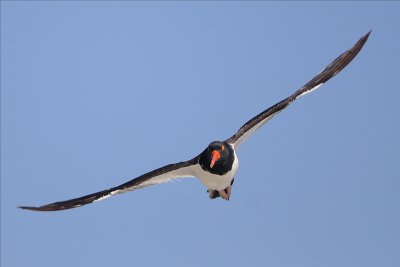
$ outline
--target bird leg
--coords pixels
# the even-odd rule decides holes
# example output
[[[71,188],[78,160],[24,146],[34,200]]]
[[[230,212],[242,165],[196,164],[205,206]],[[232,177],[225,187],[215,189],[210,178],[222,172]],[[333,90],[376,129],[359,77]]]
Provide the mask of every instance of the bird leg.
[[[209,198],[212,199],[218,198],[220,196],[218,191],[216,190],[208,189],[207,191],[209,194]]]
[[[228,195],[228,199],[229,199],[232,191],[232,185],[231,185],[225,189],[226,194]]]
[[[232,186],[234,182],[234,179],[232,179],[230,186],[229,186],[223,190],[219,190],[219,191],[211,189],[208,189],[207,192],[209,193],[209,197],[212,199],[214,199],[220,197],[221,197],[226,200],[229,200],[232,190]]]
[[[229,186],[223,190],[219,191],[220,196],[224,199],[229,201],[232,190],[232,186],[234,182],[234,178],[233,178],[230,184],[230,186]]]
[[[223,190],[218,191],[220,196],[224,199],[229,201],[230,195],[231,195],[232,187],[231,185],[229,186]]]

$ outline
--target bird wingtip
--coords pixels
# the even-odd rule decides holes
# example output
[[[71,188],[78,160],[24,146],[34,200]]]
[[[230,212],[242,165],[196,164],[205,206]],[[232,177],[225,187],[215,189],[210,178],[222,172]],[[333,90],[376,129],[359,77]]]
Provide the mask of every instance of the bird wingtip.
[[[24,206],[18,206],[17,208],[25,210],[38,210],[38,207]]]
[[[361,37],[360,42],[361,40],[364,44],[366,41],[369,37],[372,32],[372,29],[370,29],[365,35]]]

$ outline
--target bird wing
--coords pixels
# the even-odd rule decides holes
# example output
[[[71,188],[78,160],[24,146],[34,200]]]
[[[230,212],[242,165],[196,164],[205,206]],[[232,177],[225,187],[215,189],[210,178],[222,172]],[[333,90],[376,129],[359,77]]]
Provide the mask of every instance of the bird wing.
[[[319,87],[346,67],[359,52],[367,40],[371,32],[371,31],[359,39],[359,41],[351,48],[343,53],[332,62],[320,73],[290,96],[265,110],[245,123],[233,136],[225,141],[229,143],[236,149],[262,126],[274,116],[290,105],[294,101],[299,97],[311,92]]]
[[[78,207],[98,201],[102,200],[114,195],[119,194],[149,186],[166,182],[179,178],[195,177],[193,170],[194,166],[198,163],[198,156],[188,161],[167,165],[144,174],[125,183],[115,187],[77,198],[53,203],[38,207],[24,206],[18,207],[24,209],[38,211],[55,211],[69,209]]]

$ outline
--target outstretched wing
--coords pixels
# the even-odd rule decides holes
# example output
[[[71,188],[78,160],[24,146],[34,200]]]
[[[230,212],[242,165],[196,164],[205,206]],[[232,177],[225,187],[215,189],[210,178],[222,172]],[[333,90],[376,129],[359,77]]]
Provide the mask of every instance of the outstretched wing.
[[[38,207],[22,206],[18,208],[37,211],[55,211],[69,209],[78,207],[105,199],[111,196],[138,189],[148,186],[167,182],[179,178],[194,177],[193,167],[198,163],[198,157],[196,157],[191,160],[174,164],[167,165],[142,175],[125,183],[118,186],[81,197],[49,204]]]
[[[236,150],[248,137],[249,137],[258,129],[273,117],[288,106],[299,97],[311,92],[319,87],[346,67],[359,52],[369,37],[371,31],[365,35],[350,49],[340,55],[321,72],[306,84],[289,97],[270,107],[259,114],[244,124],[233,136],[225,141],[233,145]]]

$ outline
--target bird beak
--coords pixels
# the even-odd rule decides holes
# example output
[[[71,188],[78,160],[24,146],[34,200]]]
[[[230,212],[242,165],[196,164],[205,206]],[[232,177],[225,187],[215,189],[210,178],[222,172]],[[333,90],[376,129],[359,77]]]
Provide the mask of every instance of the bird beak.
[[[212,157],[210,165],[210,168],[214,168],[213,167],[216,161],[220,158],[221,154],[218,151],[214,150],[212,152]]]

